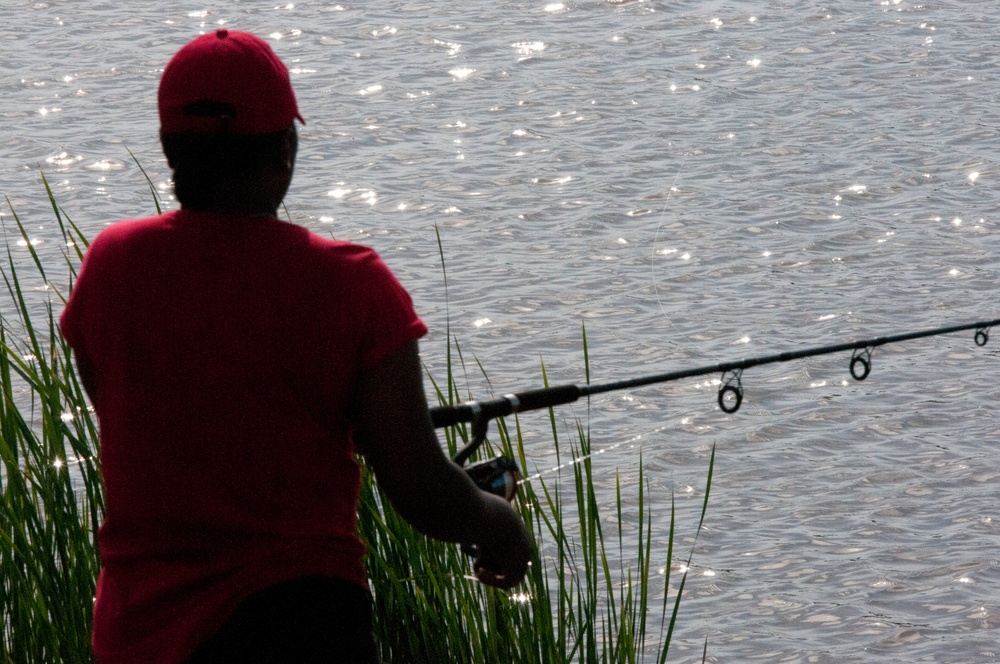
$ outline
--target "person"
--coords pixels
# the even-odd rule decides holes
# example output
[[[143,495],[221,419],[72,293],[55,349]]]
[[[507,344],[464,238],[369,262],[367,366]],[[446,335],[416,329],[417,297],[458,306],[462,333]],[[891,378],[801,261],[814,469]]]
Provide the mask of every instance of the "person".
[[[102,567],[97,585],[92,637],[97,662],[375,662],[370,596],[356,526],[361,454],[398,513],[429,537],[476,546],[481,554],[476,576],[483,583],[507,589],[522,581],[531,553],[530,537],[518,515],[505,500],[479,490],[460,467],[444,456],[433,428],[423,390],[417,341],[427,330],[401,285],[372,248],[322,238],[276,216],[293,174],[300,116],[287,68],[264,41],[248,33],[222,29],[196,38],[178,51],[163,72],[158,93],[161,139],[181,208],[155,217],[111,223],[90,244],[60,321],[98,418],[107,511],[98,536]]]

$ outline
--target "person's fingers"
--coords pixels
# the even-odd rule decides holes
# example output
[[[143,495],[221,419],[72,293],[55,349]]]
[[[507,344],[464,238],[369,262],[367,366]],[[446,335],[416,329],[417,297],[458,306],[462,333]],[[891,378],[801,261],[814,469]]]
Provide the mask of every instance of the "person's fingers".
[[[525,576],[530,555],[530,550],[522,552],[515,549],[503,552],[506,556],[498,556],[491,552],[485,552],[475,561],[475,572],[478,580],[488,585],[503,588],[510,588],[519,584]]]
[[[486,568],[481,567],[476,570],[476,576],[478,581],[486,585],[502,589],[508,589],[512,588],[518,584],[519,580],[495,572]]]

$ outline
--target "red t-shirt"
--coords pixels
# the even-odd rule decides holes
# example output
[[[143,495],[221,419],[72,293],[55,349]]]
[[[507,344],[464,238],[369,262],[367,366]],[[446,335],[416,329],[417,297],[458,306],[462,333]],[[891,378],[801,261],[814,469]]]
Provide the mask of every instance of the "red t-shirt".
[[[355,532],[360,473],[355,457],[348,412],[351,389],[361,372],[427,332],[407,293],[371,248],[325,239],[297,226],[274,219],[178,211],[151,218],[120,222],[105,229],[90,246],[61,320],[62,332],[78,356],[89,360],[97,375],[94,402],[101,433],[100,455],[106,490],[106,517],[98,535],[102,564],[94,612],[93,645],[98,662],[176,662],[186,658],[201,641],[219,628],[246,595],[276,583],[309,574],[330,574],[368,587],[362,561],[363,547]]]

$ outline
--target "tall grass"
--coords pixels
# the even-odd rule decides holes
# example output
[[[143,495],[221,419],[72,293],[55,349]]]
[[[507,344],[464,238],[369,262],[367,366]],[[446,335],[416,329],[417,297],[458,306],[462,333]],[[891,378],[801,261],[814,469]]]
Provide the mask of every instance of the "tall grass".
[[[469,559],[455,546],[433,541],[417,533],[394,512],[366,471],[359,510],[360,534],[369,546],[366,562],[374,594],[376,639],[383,661],[437,664],[443,662],[632,663],[645,661],[652,639],[657,663],[666,662],[687,572],[678,579],[670,575],[675,556],[673,502],[667,551],[654,551],[646,482],[640,460],[638,483],[618,484],[614,505],[602,507],[595,492],[590,437],[581,423],[565,442],[551,410],[552,444],[563,457],[568,454],[572,477],[537,478],[522,484],[516,503],[537,544],[526,582],[513,592],[484,587],[472,579]],[[43,175],[43,183],[67,248],[64,265],[44,265],[13,208],[13,227],[5,228],[6,262],[1,268],[6,294],[0,314],[0,560],[0,662],[90,662],[89,631],[99,559],[94,540],[104,511],[96,422],[71,359],[71,351],[58,333],[57,320],[68,291],[56,289],[47,273],[56,269],[71,282],[88,241],[56,202]],[[483,453],[501,452],[518,460],[522,470],[530,467],[517,419],[499,422]],[[449,336],[447,377],[443,384],[430,378],[440,403],[460,401],[455,372],[461,362],[460,348]],[[451,455],[466,441],[467,432],[459,427],[443,434]],[[709,464],[701,520],[705,519],[715,453]],[[626,531],[625,523],[638,523],[638,534]],[[452,365],[453,347],[459,360]]]
[[[95,583],[99,565],[94,537],[103,512],[103,492],[97,457],[98,434],[72,361],[69,347],[58,333],[55,321],[64,299],[56,290],[45,302],[43,320],[33,319],[32,308],[37,302],[28,296],[32,288],[26,285],[7,241],[7,260],[2,271],[6,294],[0,314],[0,476],[3,500],[0,504],[0,605],[3,632],[2,655],[5,662],[85,662],[89,660],[89,629]],[[34,274],[28,279],[32,284],[48,284],[46,270],[15,211],[17,234],[27,248]],[[82,239],[74,227],[68,225],[45,184],[66,243]]]

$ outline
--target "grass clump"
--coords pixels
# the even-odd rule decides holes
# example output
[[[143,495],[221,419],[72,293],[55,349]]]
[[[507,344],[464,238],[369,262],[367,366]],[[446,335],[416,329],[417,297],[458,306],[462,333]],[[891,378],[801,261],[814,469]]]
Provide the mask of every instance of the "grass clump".
[[[6,294],[0,314],[0,555],[0,624],[3,638],[0,660],[8,662],[87,662],[90,658],[90,618],[99,563],[94,538],[103,514],[103,492],[97,459],[98,439],[96,426],[72,363],[70,350],[56,329],[56,318],[63,302],[61,294],[46,300],[40,322],[38,316],[12,255],[8,239],[6,264],[2,271]],[[14,218],[21,244],[27,247],[35,272],[32,282],[48,283],[45,269],[15,211]],[[49,191],[55,214],[68,244],[75,229],[67,226]]]
[[[469,559],[455,546],[433,541],[416,532],[392,510],[367,472],[359,508],[360,533],[368,545],[366,563],[373,590],[376,639],[383,661],[436,664],[443,662],[632,663],[646,661],[647,642],[656,642],[654,662],[666,662],[686,577],[671,579],[670,569],[675,556],[673,503],[667,551],[653,552],[650,513],[641,461],[635,495],[624,495],[620,480],[616,486],[616,504],[604,512],[595,493],[589,434],[579,422],[568,444],[562,441],[551,409],[552,443],[558,451],[568,446],[572,476],[548,482],[537,476],[521,486],[516,503],[536,542],[536,552],[525,583],[514,592],[488,588],[473,581]],[[18,215],[11,207],[15,228],[5,228],[6,260],[1,269],[5,289],[0,310],[0,643],[0,662],[92,662],[89,644],[94,591],[99,565],[95,535],[104,515],[96,419],[88,405],[67,344],[58,332],[57,321],[67,295],[50,282],[46,267],[73,278],[88,241],[59,206],[44,183],[67,250],[63,264],[47,266],[33,246]],[[496,433],[483,452],[500,452],[517,459],[522,470],[532,467],[525,453],[519,422],[497,421]],[[448,344],[448,371],[443,389],[431,378],[440,404],[460,401]],[[467,440],[467,431],[459,427],[443,434],[451,455]],[[700,518],[704,519],[711,482],[713,452]],[[638,523],[638,534],[625,532],[625,521]],[[28,248],[16,257],[11,244]],[[662,579],[652,570],[663,567]],[[672,582],[676,591],[668,601]]]

